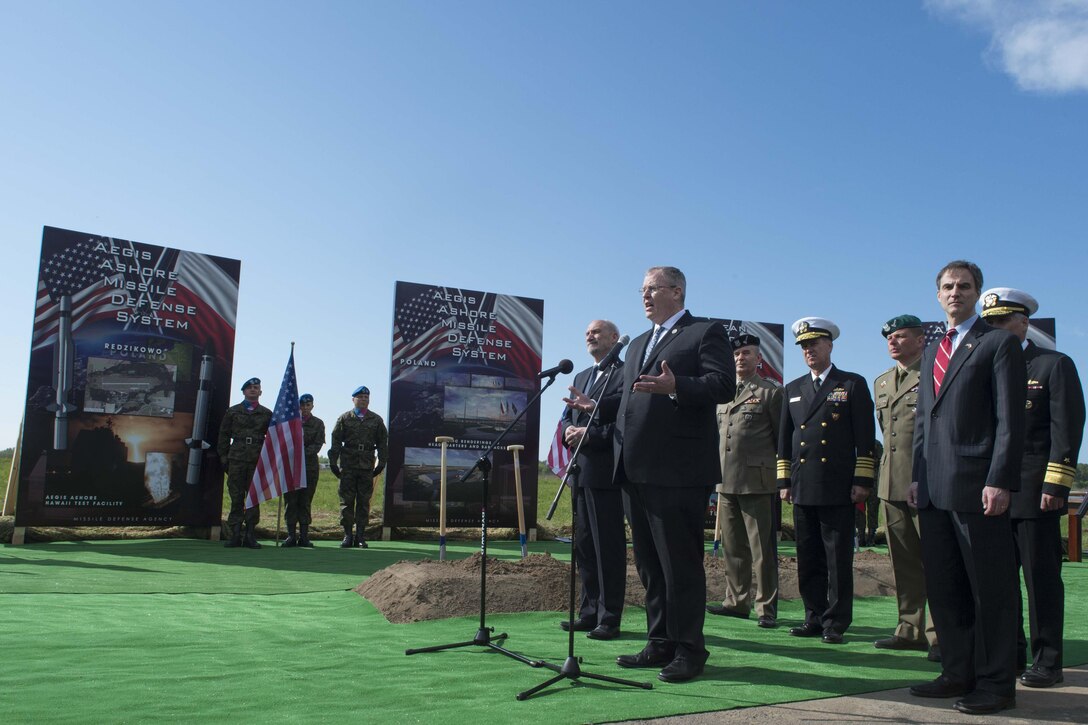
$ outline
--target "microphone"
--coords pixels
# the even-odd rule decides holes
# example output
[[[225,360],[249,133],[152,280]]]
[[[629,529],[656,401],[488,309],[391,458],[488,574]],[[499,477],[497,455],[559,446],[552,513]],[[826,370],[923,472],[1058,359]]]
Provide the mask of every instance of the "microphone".
[[[537,374],[538,379],[549,378],[555,378],[557,374],[570,374],[573,370],[573,362],[568,359],[563,359],[557,366],[544,370]]]
[[[597,370],[603,371],[609,368],[618,362],[619,356],[623,348],[629,343],[630,339],[629,335],[623,335],[611,349],[604,359],[597,365]]]

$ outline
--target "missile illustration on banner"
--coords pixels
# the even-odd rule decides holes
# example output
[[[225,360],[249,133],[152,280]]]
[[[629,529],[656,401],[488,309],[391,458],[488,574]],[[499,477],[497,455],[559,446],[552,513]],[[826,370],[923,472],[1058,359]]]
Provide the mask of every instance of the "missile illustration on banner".
[[[210,444],[204,439],[207,427],[208,410],[211,396],[213,358],[209,355],[203,355],[201,363],[199,378],[199,385],[193,422],[192,438],[186,438],[186,445],[190,448],[189,453],[186,483],[190,485],[198,485],[200,481],[202,463],[205,451],[210,448]]]
[[[74,361],[74,355],[71,326],[72,322],[72,300],[70,294],[62,294],[59,301],[59,326],[54,355],[54,387],[56,395],[55,402],[47,406],[47,410],[55,412],[53,449],[60,451],[67,450],[68,428],[68,415],[78,411],[78,407],[69,402],[72,384]]]

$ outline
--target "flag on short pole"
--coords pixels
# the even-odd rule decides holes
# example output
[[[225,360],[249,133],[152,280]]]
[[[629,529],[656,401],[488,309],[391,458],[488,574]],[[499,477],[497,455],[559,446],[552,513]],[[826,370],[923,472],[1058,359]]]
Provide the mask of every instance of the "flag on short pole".
[[[557,424],[555,433],[553,437],[547,459],[548,468],[561,479],[565,476],[567,468],[571,459],[571,453],[564,443],[563,436],[563,423],[562,416]]]
[[[302,424],[299,406],[299,396],[292,349],[268,430],[264,440],[259,460],[250,484],[245,504],[246,510],[285,493],[306,487]]]

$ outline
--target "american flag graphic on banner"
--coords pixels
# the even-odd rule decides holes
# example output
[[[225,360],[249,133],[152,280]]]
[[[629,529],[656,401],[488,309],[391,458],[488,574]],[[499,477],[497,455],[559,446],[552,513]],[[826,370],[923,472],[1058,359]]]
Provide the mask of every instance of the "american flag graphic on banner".
[[[306,479],[302,425],[299,407],[299,396],[292,349],[269,427],[246,499],[245,508],[250,508],[288,492],[306,487]]]
[[[556,475],[562,479],[565,475],[571,459],[571,452],[566,446],[563,439],[563,423],[562,416],[557,424],[555,433],[553,437],[547,458],[547,465]]]
[[[92,238],[86,238],[54,254],[43,262],[37,292],[32,350],[56,343],[60,321],[60,298],[69,294],[72,302],[71,328],[73,333],[86,323],[96,319],[109,317],[126,307],[113,304],[110,297],[117,291],[110,281],[124,278],[120,273],[104,274],[100,268],[101,255],[95,251],[96,241]]]
[[[922,323],[925,336],[925,345],[928,346],[935,342],[939,342],[946,332],[946,326],[945,322],[930,321]]]
[[[436,297],[432,288],[424,288],[421,292],[396,309],[394,323],[393,358],[423,362],[442,355],[455,347],[456,343],[449,342],[447,335],[454,317],[451,313],[444,315],[439,311],[446,304]],[[394,382],[411,374],[412,368],[404,368],[394,373]],[[437,288],[443,296],[447,293],[445,288]]]

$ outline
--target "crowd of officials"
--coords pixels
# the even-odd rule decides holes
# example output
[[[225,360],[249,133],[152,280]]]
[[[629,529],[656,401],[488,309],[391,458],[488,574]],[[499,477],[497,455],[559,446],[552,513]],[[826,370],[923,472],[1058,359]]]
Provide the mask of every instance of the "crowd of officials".
[[[594,640],[618,637],[623,608],[624,514],[630,525],[637,571],[646,591],[647,643],[639,653],[617,657],[620,667],[660,667],[659,680],[679,683],[701,675],[708,656],[703,635],[704,613],[749,620],[754,609],[758,628],[777,628],[778,575],[776,497],[792,503],[803,621],[788,633],[838,646],[852,621],[855,544],[875,539],[876,519],[868,499],[880,498],[900,614],[893,633],[872,643],[880,649],[918,650],[943,668],[939,678],[910,688],[917,697],[955,698],[954,708],[968,714],[994,713],[1015,706],[1015,684],[1046,688],[1061,682],[1064,602],[1060,521],[1074,476],[1085,420],[1085,402],[1076,369],[1069,356],[1034,345],[1026,333],[1039,304],[1028,292],[1006,287],[984,290],[980,267],[959,259],[939,270],[935,286],[948,331],[928,346],[920,317],[908,313],[893,317],[880,329],[894,364],[872,383],[831,363],[838,327],[827,318],[803,317],[790,327],[809,372],[781,386],[761,377],[760,339],[747,333],[729,340],[722,326],[694,316],[685,307],[686,277],[675,267],[650,268],[639,291],[652,328],[629,343],[625,364],[609,376],[596,368],[620,336],[614,323],[591,321],[584,339],[595,364],[578,375],[570,389],[564,435],[570,449],[586,439],[577,457],[577,555],[584,593],[575,627]],[[726,567],[725,600],[707,604],[702,530],[710,483],[716,485]],[[1027,589],[1027,613],[1022,610],[1019,570]]]
[[[748,333],[729,340],[723,326],[686,310],[686,277],[674,266],[648,269],[639,293],[652,327],[629,344],[625,362],[598,369],[621,337],[615,323],[594,319],[585,332],[586,349],[595,363],[575,376],[563,421],[563,439],[575,456],[576,558],[583,588],[578,619],[560,624],[604,641],[619,637],[625,594],[627,521],[639,577],[646,590],[647,643],[640,652],[616,658],[620,667],[659,668],[662,682],[684,682],[701,675],[709,655],[703,633],[705,613],[749,620],[754,609],[758,628],[778,627],[777,498],[792,504],[803,621],[788,634],[841,645],[853,618],[853,557],[857,542],[874,543],[877,524],[872,498],[880,499],[899,606],[894,633],[873,643],[876,648],[921,651],[943,667],[938,679],[910,688],[918,697],[955,698],[954,708],[969,714],[993,713],[1015,706],[1015,684],[1046,688],[1061,682],[1064,602],[1060,521],[1074,477],[1085,420],[1085,405],[1076,367],[1068,356],[1034,345],[1026,333],[1039,304],[1028,292],[1006,287],[985,290],[979,266],[959,259],[939,270],[935,285],[948,332],[928,346],[920,317],[901,313],[881,328],[893,366],[872,382],[831,362],[839,327],[825,318],[804,317],[790,327],[809,372],[781,386],[761,376],[760,339]],[[383,420],[370,409],[366,386],[352,392],[353,408],[338,417],[331,436],[328,465],[338,479],[343,547],[364,546],[373,481],[387,461],[388,435]],[[259,513],[242,507],[272,412],[260,405],[260,381],[254,377],[241,386],[245,400],[226,411],[217,448],[228,467],[228,546],[260,547],[253,532]],[[301,397],[308,486],[287,496],[287,546],[309,546],[310,503],[317,483],[317,453],[325,442],[324,423],[312,415],[313,397]],[[708,497],[716,482],[726,571],[725,600],[707,604],[703,527]],[[1026,584],[1028,633],[1025,637],[1019,570]]]

